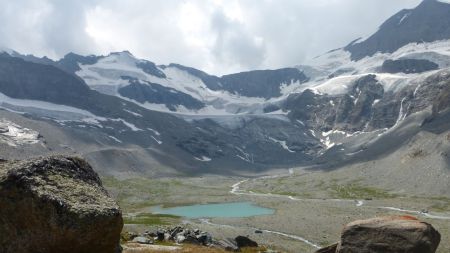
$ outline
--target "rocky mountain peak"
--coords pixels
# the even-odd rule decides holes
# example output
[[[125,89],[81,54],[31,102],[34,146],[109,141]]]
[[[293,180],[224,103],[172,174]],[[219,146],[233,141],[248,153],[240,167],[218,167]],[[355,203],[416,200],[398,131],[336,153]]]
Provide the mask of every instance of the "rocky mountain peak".
[[[373,55],[378,52],[387,53],[391,53],[404,46],[410,43],[419,43],[436,41],[450,38],[450,4],[435,0],[425,0],[414,9],[406,9],[402,10],[387,20],[382,24],[377,32],[364,41],[360,42],[353,42],[346,46],[345,50],[350,52],[352,60],[359,60],[365,57]]]

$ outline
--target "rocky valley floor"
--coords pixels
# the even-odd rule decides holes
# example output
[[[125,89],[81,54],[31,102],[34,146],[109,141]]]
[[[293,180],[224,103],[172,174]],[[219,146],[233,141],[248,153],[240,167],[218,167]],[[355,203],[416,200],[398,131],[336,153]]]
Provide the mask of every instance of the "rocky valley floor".
[[[216,238],[233,237],[237,235],[247,235],[259,243],[283,252],[312,252],[319,247],[338,241],[342,227],[350,221],[388,215],[411,215],[431,224],[441,233],[442,239],[437,253],[450,252],[450,242],[445,238],[450,238],[450,199],[438,194],[432,196],[401,191],[403,183],[399,182],[397,190],[378,187],[371,184],[367,177],[355,176],[358,164],[344,169],[329,172],[313,171],[302,168],[274,171],[273,175],[256,177],[250,179],[242,178],[211,176],[192,178],[131,179],[121,180],[110,178],[103,178],[104,184],[117,200],[124,210],[125,222],[124,230],[138,232],[162,226],[184,223],[210,233]],[[151,213],[151,207],[156,205],[175,206],[206,203],[239,202],[247,201],[276,210],[273,215],[265,215],[246,218],[221,218],[187,219],[181,217]]]

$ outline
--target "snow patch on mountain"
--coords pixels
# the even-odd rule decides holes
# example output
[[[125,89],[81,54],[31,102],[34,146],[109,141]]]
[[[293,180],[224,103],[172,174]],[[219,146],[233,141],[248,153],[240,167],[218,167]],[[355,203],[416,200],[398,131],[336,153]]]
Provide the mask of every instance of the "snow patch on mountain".
[[[159,145],[161,145],[163,142],[159,140],[153,136],[150,137]]]
[[[123,119],[120,118],[116,119],[107,119],[110,120],[118,122],[121,122],[126,126],[133,131],[137,132],[138,131],[144,131],[144,130],[137,127],[133,124]]]
[[[137,117],[144,117],[140,114],[135,112],[125,109],[123,110]]]
[[[392,59],[407,58],[409,55],[421,53],[434,53],[445,56],[450,57],[450,40],[443,40],[439,41],[422,43],[411,43],[406,45],[392,53],[378,53],[373,56],[369,56],[357,61],[351,61],[351,54],[343,49],[339,49],[331,51],[323,55],[317,57],[305,63],[307,65],[330,74],[335,72],[340,69],[352,69],[354,74],[377,72],[378,67],[380,67],[385,60]]]
[[[203,157],[198,158],[200,157],[194,157],[196,161],[197,160],[203,162],[208,162],[212,160],[212,159],[206,156],[201,156]]]
[[[402,88],[408,85],[417,83],[418,80],[422,80],[427,77],[437,72],[438,70],[430,71],[418,74],[406,74],[400,73],[396,74],[380,73],[379,69],[385,60],[392,59],[402,59],[406,58],[417,59],[425,59],[436,63],[443,67],[450,67],[450,40],[444,40],[427,43],[411,43],[392,53],[378,53],[371,57],[366,57],[356,62],[351,60],[350,53],[342,49],[335,50],[315,58],[305,64],[325,73],[307,82],[300,85],[293,85],[289,86],[289,92],[294,93],[302,92],[308,88],[317,94],[322,94],[337,95],[346,93],[354,81],[366,75],[375,75],[377,80],[382,84],[385,91],[394,91]],[[329,77],[334,73],[338,73],[343,70],[348,73],[339,75],[334,77]]]
[[[35,144],[39,142],[39,132],[23,127],[17,124],[10,121],[4,119],[0,119],[0,143],[5,143],[10,146],[14,146]]]
[[[2,93],[0,93],[0,107],[9,111],[22,114],[27,113],[52,120],[62,125],[64,125],[69,122],[77,122],[95,126],[101,128],[103,128],[102,122],[113,121],[122,123],[132,131],[145,131],[139,128],[135,125],[121,118],[108,118],[97,116],[88,111],[73,107],[51,103],[42,101],[10,98]],[[83,128],[83,125],[79,126]]]
[[[287,144],[286,141],[282,141],[274,138],[272,137],[268,137],[269,139],[270,140],[276,143],[280,144],[281,147],[289,152],[294,153],[295,153],[295,151],[290,149]]]
[[[411,15],[411,13],[408,13],[404,14],[404,15],[399,21],[398,25],[399,25],[406,19]]]
[[[24,99],[19,99],[11,98],[7,96],[0,92],[0,107],[5,109],[20,113],[26,113],[37,114],[44,117],[62,120],[66,120],[83,121],[90,122],[105,121],[106,118],[97,116],[93,114],[88,111],[80,109],[73,107],[62,105],[41,101]]]
[[[119,143],[122,143],[122,141],[115,137],[110,135],[107,136],[109,137],[115,141]]]
[[[329,149],[335,146],[336,144],[331,141],[330,138],[331,137],[327,137],[324,139],[320,139],[320,142],[327,148],[325,149]]]
[[[250,163],[253,163],[254,159],[253,161],[253,154],[248,153],[246,152],[242,149],[238,147],[234,147],[241,153],[235,156],[242,160]]]
[[[307,84],[309,89],[318,94],[338,95],[347,93],[349,89],[355,81],[367,75],[375,75],[377,80],[382,84],[385,91],[397,90],[404,87],[409,84],[411,79],[417,78],[421,74],[411,74],[407,75],[395,74],[369,72],[369,73],[350,75],[345,75],[332,78],[324,82],[317,84]],[[421,75],[427,76],[433,73],[426,73]]]
[[[160,136],[161,135],[160,132],[157,131],[151,128],[148,128],[146,129],[154,133],[155,135]]]

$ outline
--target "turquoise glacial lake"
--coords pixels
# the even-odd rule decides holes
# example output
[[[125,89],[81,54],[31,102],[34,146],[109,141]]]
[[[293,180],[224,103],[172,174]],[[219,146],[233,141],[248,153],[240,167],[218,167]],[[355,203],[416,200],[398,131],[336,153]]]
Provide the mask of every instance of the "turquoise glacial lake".
[[[262,215],[269,215],[274,214],[275,210],[268,208],[261,207],[250,202],[236,202],[232,203],[206,204],[191,205],[187,206],[181,206],[169,208],[164,208],[160,206],[155,207],[151,208],[151,213],[163,214],[167,214],[185,217],[188,218],[213,218],[217,217],[232,218],[248,217]]]

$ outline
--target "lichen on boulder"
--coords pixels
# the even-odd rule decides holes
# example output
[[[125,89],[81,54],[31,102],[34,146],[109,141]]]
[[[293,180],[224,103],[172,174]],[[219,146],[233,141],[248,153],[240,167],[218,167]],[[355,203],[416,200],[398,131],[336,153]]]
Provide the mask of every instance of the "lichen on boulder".
[[[22,161],[2,162],[0,166],[0,252],[7,253],[23,253],[27,252],[44,253],[76,253],[111,253],[116,252],[119,248],[120,233],[123,226],[122,214],[120,208],[103,187],[100,179],[88,163],[80,158],[59,156],[52,156]]]

